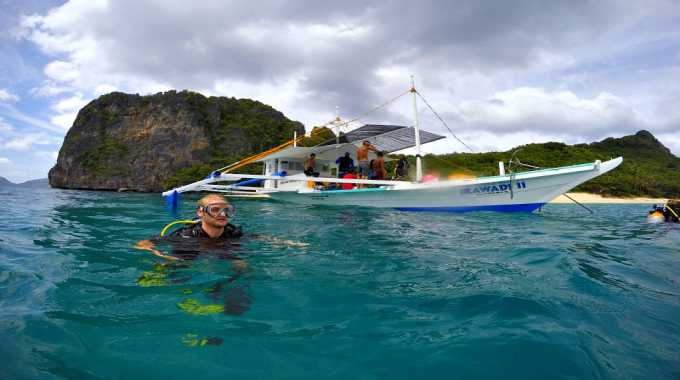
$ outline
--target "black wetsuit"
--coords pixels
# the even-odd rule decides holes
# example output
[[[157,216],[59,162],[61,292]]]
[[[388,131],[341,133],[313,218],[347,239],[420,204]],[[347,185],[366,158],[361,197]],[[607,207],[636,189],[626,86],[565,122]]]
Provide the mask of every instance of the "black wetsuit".
[[[396,176],[399,178],[404,178],[407,176],[408,172],[408,167],[409,165],[407,160],[402,158],[401,157],[397,163],[396,170]]]
[[[202,224],[199,220],[199,222],[184,227],[176,230],[166,236],[166,239],[172,237],[180,237],[187,238],[191,237],[196,238],[203,238],[212,239],[202,228]],[[242,237],[243,233],[240,227],[228,223],[225,227],[223,233],[220,237],[214,239],[233,239]]]
[[[353,170],[354,168],[354,162],[352,158],[343,156],[337,159],[336,162],[338,165],[338,170],[339,178],[341,178],[347,173]]]
[[[211,254],[223,259],[241,260],[234,253],[240,246],[238,240],[244,235],[240,227],[231,224],[227,224],[222,235],[216,238],[211,238],[202,228],[201,222],[200,222],[180,228],[165,236],[152,239],[153,243],[169,243],[172,248],[171,255],[182,259],[189,260],[195,259],[199,254]]]
[[[201,221],[176,230],[165,236],[152,239],[153,243],[169,243],[172,248],[171,255],[184,260],[195,260],[200,254],[229,260],[243,260],[235,254],[240,247],[238,241],[244,234],[240,227],[231,224],[227,224],[222,235],[216,238],[211,238],[202,228]],[[242,275],[238,270],[234,275],[216,283],[205,292],[214,300],[224,299],[224,314],[239,315],[250,309],[251,296],[245,291],[244,287],[231,285]],[[180,281],[187,281],[187,278],[181,278]],[[185,263],[180,265],[189,265]]]

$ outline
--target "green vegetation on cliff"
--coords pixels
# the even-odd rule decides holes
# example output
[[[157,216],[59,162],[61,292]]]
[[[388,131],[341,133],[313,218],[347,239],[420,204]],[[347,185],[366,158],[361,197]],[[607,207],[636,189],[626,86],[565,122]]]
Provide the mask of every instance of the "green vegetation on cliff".
[[[216,106],[212,98],[207,98],[200,94],[191,92],[185,92],[190,108],[197,116],[197,122],[206,129],[210,141],[209,156],[203,163],[184,168],[179,170],[163,182],[164,188],[171,188],[199,180],[216,169],[271,148],[292,139],[295,131],[303,134],[304,128],[301,123],[282,118],[280,112],[260,102],[249,99],[219,98],[221,100]],[[261,174],[262,169],[260,164],[247,166],[242,172]]]
[[[494,175],[498,174],[498,161],[504,161],[507,166],[513,151],[519,149],[516,156],[521,162],[541,167],[552,167],[604,160],[623,155],[624,160],[621,166],[614,170],[581,185],[573,190],[600,194],[606,196],[680,197],[680,158],[676,157],[647,131],[641,131],[636,134],[619,138],[608,138],[602,141],[589,144],[568,145],[554,142],[539,144],[529,144],[504,152],[472,153],[458,153],[442,155],[424,155],[424,166],[427,172],[436,172],[443,176],[453,173],[465,173],[479,176]]]
[[[98,145],[83,152],[81,159],[81,165],[85,168],[98,175],[106,176],[107,175],[121,175],[126,173],[119,166],[106,165],[106,162],[110,159],[114,159],[123,160],[127,159],[128,153],[128,148],[116,140],[110,137],[105,137]]]
[[[290,138],[281,138],[279,133],[269,130],[259,131],[257,127],[258,123],[253,126],[248,128],[247,139],[254,139],[259,142],[259,150],[250,152],[242,155],[228,156],[223,155],[218,149],[214,149],[210,161],[202,164],[179,170],[164,183],[168,189],[190,183],[205,178],[206,175],[219,168],[261,152],[293,139],[292,133]],[[336,137],[332,131],[325,127],[322,128],[314,127],[310,137],[302,136],[297,146],[312,147]],[[213,134],[214,141],[218,141],[217,148],[234,137],[223,131],[229,131],[230,125],[224,125]],[[253,163],[246,166],[239,168],[238,173],[253,174],[262,174],[263,169],[261,163]],[[241,126],[253,123],[257,123],[257,119],[251,120],[246,119],[239,121]],[[263,133],[259,141],[258,139],[258,133]],[[229,119],[224,115],[224,119]]]
[[[302,137],[298,143],[299,146],[306,147],[312,147],[321,144],[330,140],[335,139],[336,135],[327,127],[314,127],[310,133],[310,136],[306,136]]]

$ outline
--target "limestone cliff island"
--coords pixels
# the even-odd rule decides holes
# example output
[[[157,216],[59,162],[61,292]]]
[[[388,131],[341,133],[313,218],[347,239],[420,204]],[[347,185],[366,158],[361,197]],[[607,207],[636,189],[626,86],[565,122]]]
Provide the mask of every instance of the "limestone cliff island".
[[[296,131],[304,134],[304,125],[286,118],[284,114],[258,101],[221,97],[208,97],[189,91],[169,91],[147,96],[115,92],[99,97],[80,110],[72,127],[67,134],[55,165],[48,174],[51,187],[73,189],[110,190],[123,189],[144,192],[158,192],[189,181],[202,178],[213,170],[245,156],[257,153],[291,139]]]

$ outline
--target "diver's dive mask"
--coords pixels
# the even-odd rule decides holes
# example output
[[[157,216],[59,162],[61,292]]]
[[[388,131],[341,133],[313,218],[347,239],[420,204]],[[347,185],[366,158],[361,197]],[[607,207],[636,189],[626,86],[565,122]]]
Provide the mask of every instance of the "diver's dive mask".
[[[217,217],[222,216],[230,218],[235,215],[235,207],[230,204],[219,203],[217,204],[209,204],[203,207],[203,211],[209,215],[213,217]]]

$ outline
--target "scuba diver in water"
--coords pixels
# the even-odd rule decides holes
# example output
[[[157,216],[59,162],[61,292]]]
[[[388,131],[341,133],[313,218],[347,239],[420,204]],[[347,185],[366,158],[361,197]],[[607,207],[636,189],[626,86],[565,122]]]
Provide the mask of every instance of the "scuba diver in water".
[[[680,223],[680,200],[669,200],[668,202],[662,205],[653,205],[651,210],[648,213],[648,221],[653,222]]]
[[[218,253],[219,258],[238,260],[242,260],[233,254],[240,246],[240,238],[245,237],[270,243],[276,246],[305,247],[309,244],[250,233],[244,234],[240,228],[228,222],[235,214],[235,208],[220,195],[211,194],[203,197],[197,203],[197,215],[200,219],[196,221],[177,221],[166,226],[158,237],[141,240],[135,244],[134,248],[149,251],[155,255],[168,260],[188,260],[195,259],[198,255],[206,253]],[[172,254],[167,254],[162,252],[155,247],[160,243],[169,243],[172,247]],[[186,223],[190,225],[178,229],[165,236],[165,230],[177,223]]]
[[[235,215],[235,208],[220,195],[210,194],[200,199],[197,203],[197,211],[198,221],[186,221],[189,225],[176,230],[164,236],[165,228],[159,237],[138,241],[134,248],[149,251],[155,255],[170,260],[188,260],[195,259],[197,255],[206,252],[218,252],[221,258],[239,260],[239,258],[229,253],[239,246],[237,240],[243,236],[241,228],[229,223],[229,219]],[[173,249],[171,256],[156,249],[156,244],[166,242],[171,244]]]
[[[196,213],[200,220],[195,221],[182,221],[174,222],[165,227],[159,236],[149,239],[141,240],[135,244],[134,248],[148,251],[157,256],[173,262],[165,264],[158,264],[158,273],[145,272],[147,278],[141,279],[150,286],[161,284],[168,274],[168,269],[177,269],[187,267],[186,260],[194,260],[200,256],[215,257],[219,259],[231,260],[234,271],[232,276],[215,284],[205,291],[213,299],[224,298],[224,306],[212,305],[208,308],[217,307],[226,314],[240,315],[249,309],[251,298],[241,286],[228,287],[249,269],[245,260],[234,253],[240,250],[240,241],[244,234],[240,228],[228,222],[235,214],[235,208],[220,195],[212,194],[205,196],[198,201]],[[264,241],[281,246],[304,247],[308,244],[248,233],[245,237]],[[194,300],[187,304],[182,304],[181,308],[190,312],[202,313],[207,306],[199,304]],[[171,247],[171,253],[167,254],[156,248],[157,244],[168,243]],[[165,230],[177,223],[187,223],[187,225],[166,235]]]
[[[195,300],[185,300],[179,307],[186,311],[200,314],[210,307],[228,314],[239,315],[250,309],[251,297],[241,286],[227,288],[228,285],[236,281],[248,268],[246,262],[234,253],[239,247],[238,239],[244,235],[240,228],[230,223],[229,219],[235,215],[235,208],[219,195],[211,194],[200,199],[197,204],[197,211],[198,221],[183,221],[189,225],[178,229],[165,236],[164,232],[173,224],[166,226],[158,237],[142,240],[136,243],[135,248],[149,251],[157,256],[175,262],[170,266],[160,264],[161,272],[165,271],[169,268],[181,268],[187,266],[180,263],[185,260],[194,260],[200,255],[215,255],[220,259],[232,260],[234,274],[230,277],[215,284],[205,291],[214,300],[224,298],[224,306],[214,305],[201,305]],[[169,243],[172,248],[171,254],[163,253],[155,247],[160,243]]]

